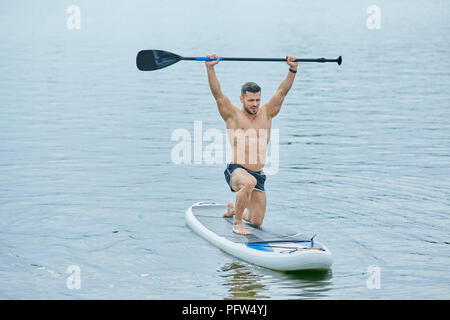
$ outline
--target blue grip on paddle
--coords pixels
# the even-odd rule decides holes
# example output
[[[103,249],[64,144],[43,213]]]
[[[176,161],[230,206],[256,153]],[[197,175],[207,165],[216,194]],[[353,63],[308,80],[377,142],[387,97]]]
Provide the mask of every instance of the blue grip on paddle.
[[[196,57],[196,60],[199,61],[213,61],[217,59],[211,59],[207,57]],[[219,57],[219,61],[222,61],[223,59],[223,57]]]

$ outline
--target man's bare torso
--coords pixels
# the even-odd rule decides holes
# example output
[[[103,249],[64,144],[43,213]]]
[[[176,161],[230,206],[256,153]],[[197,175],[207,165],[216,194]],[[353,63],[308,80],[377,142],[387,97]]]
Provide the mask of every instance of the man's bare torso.
[[[258,171],[262,170],[265,164],[267,145],[270,139],[271,123],[271,119],[267,114],[266,105],[262,105],[255,116],[251,117],[246,114],[245,111],[241,110],[234,106],[237,110],[234,117],[230,118],[226,123],[227,132],[232,151],[232,163],[239,164],[252,171]]]

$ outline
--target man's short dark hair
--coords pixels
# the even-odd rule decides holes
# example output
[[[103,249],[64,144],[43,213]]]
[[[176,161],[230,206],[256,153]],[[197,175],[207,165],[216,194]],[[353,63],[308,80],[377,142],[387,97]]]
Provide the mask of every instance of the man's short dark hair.
[[[245,96],[247,92],[256,93],[260,92],[261,90],[260,86],[253,82],[247,82],[242,86],[241,91],[241,96],[243,97]]]

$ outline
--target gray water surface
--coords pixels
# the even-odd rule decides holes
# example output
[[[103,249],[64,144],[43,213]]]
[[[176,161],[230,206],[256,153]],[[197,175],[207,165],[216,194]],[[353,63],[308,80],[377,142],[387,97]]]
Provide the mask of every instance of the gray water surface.
[[[450,299],[450,217],[450,32],[449,1],[379,1],[381,29],[367,29],[369,1],[228,1],[224,2],[196,1],[97,1],[75,1],[81,10],[81,29],[67,29],[68,3],[52,1],[1,2],[0,9],[0,299]],[[301,64],[294,84],[272,126],[279,130],[279,162],[276,174],[268,176],[266,186],[268,202],[265,224],[282,223],[313,234],[332,251],[336,259],[329,273],[282,273],[247,264],[217,249],[185,227],[184,212],[194,202],[206,200],[224,203],[234,199],[223,177],[225,162],[175,164],[171,155],[177,142],[170,139],[177,129],[185,129],[194,139],[194,122],[201,121],[203,135],[209,128],[225,132],[225,127],[211,96],[203,63],[183,61],[158,72],[139,72],[134,64],[137,51],[144,49],[162,49],[186,56],[203,56],[211,52],[224,56],[261,57],[343,57],[342,67],[335,64]],[[241,86],[246,81],[256,81],[262,88],[262,99],[267,102],[288,71],[285,63],[221,62],[216,69],[223,90],[238,107]],[[80,289],[71,289],[69,266],[79,267]],[[369,285],[378,277],[378,287]]]

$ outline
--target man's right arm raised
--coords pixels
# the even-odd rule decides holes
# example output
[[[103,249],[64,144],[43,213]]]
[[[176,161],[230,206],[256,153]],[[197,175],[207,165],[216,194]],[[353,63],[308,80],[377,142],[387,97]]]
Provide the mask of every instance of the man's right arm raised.
[[[220,84],[218,80],[214,69],[215,65],[219,63],[219,59],[211,61],[206,61],[205,63],[207,70],[208,80],[211,92],[215,99],[218,107],[219,112],[221,116],[225,122],[232,118],[235,113],[237,108],[231,104],[231,102],[229,99],[221,90]],[[209,58],[213,58],[218,57],[215,55],[208,55]]]

